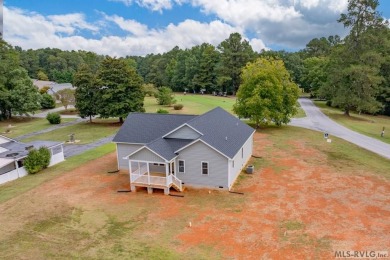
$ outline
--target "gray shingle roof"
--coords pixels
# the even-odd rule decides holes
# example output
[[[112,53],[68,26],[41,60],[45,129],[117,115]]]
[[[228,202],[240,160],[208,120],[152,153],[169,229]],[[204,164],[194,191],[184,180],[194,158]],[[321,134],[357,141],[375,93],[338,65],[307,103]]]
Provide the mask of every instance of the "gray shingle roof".
[[[218,107],[200,116],[173,115],[134,113],[129,115],[124,124],[114,138],[113,142],[128,143],[135,143],[144,144],[149,148],[167,160],[173,159],[176,155],[174,152],[187,145],[194,140],[166,139],[161,137],[182,125],[186,123],[203,134],[200,139],[214,148],[229,158],[233,158],[234,156],[253,133],[255,130],[242,122],[237,118],[221,108]]]
[[[127,143],[131,143],[146,144],[151,142],[159,138],[188,121],[196,117],[197,116],[191,115],[177,115],[161,114],[139,113],[131,113],[127,118],[122,126],[114,138],[112,142]]]
[[[60,142],[44,141],[34,141],[26,143],[22,143],[14,141],[11,141],[6,143],[0,144],[0,147],[2,147],[8,150],[2,153],[0,153],[0,158],[14,158],[16,159],[24,157],[28,155],[28,150],[26,150],[26,147],[32,146],[37,149],[38,149],[43,146],[50,148],[57,145],[61,144]],[[9,157],[6,156],[10,154],[15,154],[15,156]]]
[[[218,107],[188,122],[188,124],[204,134],[204,135],[199,138],[204,141],[216,149],[230,158],[233,158],[234,156],[252,134],[255,130],[243,122],[220,107]]]

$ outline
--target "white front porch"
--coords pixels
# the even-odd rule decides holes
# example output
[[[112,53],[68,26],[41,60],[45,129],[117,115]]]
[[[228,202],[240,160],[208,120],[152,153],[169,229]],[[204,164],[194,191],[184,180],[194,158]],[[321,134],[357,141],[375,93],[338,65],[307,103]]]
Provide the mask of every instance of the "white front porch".
[[[131,191],[134,192],[136,191],[136,187],[147,187],[149,193],[153,193],[153,188],[164,189],[164,192],[167,196],[169,193],[169,189],[172,187],[179,191],[182,191],[182,184],[180,179],[175,176],[175,165],[174,161],[166,163],[156,162],[152,162],[133,160],[129,160],[129,167],[130,177]]]

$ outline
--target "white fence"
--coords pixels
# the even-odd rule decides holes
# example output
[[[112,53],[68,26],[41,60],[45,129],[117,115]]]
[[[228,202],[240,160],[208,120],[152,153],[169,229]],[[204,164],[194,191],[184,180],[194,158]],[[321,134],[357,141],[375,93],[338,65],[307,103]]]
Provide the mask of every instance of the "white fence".
[[[16,179],[19,178],[26,176],[28,174],[24,167],[22,167],[0,175],[0,184],[2,184]]]

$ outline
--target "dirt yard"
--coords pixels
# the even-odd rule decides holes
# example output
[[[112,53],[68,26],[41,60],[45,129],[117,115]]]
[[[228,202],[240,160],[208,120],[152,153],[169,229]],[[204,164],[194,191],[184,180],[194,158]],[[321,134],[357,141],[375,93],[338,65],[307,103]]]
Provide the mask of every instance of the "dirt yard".
[[[326,259],[333,258],[335,250],[390,250],[390,181],[366,171],[350,172],[341,166],[336,167],[329,162],[325,154],[304,141],[288,141],[289,149],[279,149],[267,134],[256,133],[254,155],[270,158],[261,165],[255,162],[256,172],[252,175],[245,175],[239,179],[235,189],[245,195],[228,193],[224,191],[186,190],[183,198],[166,196],[160,191],[148,196],[144,190],[134,193],[120,193],[116,191],[129,189],[129,179],[127,173],[113,174],[106,173],[116,168],[116,154],[111,154],[61,176],[0,205],[0,258],[23,258],[27,259],[58,258],[109,258],[126,257],[146,259],[199,259],[203,258],[254,259],[319,258]]]

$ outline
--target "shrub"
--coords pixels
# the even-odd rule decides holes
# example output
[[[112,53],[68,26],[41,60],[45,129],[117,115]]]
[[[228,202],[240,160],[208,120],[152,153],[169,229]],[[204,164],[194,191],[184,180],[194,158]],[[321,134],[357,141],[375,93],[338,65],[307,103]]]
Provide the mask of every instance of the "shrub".
[[[51,124],[60,124],[61,122],[61,117],[59,113],[48,113],[46,117],[46,118],[49,122]]]
[[[28,173],[30,174],[34,174],[40,171],[43,167],[42,168],[42,163],[40,158],[40,154],[38,150],[34,149],[33,149],[29,151],[28,155],[24,160],[24,166]]]
[[[332,101],[331,100],[327,100],[326,102],[326,106],[330,106],[331,108],[332,104]]]
[[[42,94],[40,104],[41,104],[41,108],[44,109],[50,109],[55,108],[56,104],[54,99],[51,95],[44,93],[46,94]]]
[[[175,104],[174,106],[174,110],[181,110],[183,107],[183,105],[181,104]]]
[[[38,151],[41,157],[41,164],[43,168],[47,168],[49,166],[51,157],[51,153],[49,149],[45,147],[40,147]]]
[[[152,84],[148,83],[150,84],[144,84],[142,87],[144,94],[151,97],[154,96],[156,96],[158,92],[157,88]]]
[[[40,94],[47,94],[47,93],[50,88],[50,86],[44,86],[39,90]]]
[[[159,109],[158,108],[157,113],[163,114],[167,114],[170,112],[168,111],[163,109]]]
[[[34,174],[45,168],[49,167],[51,156],[51,154],[48,148],[44,147],[40,147],[38,150],[34,149],[30,150],[27,156],[24,161],[24,166],[28,173],[30,174]]]

